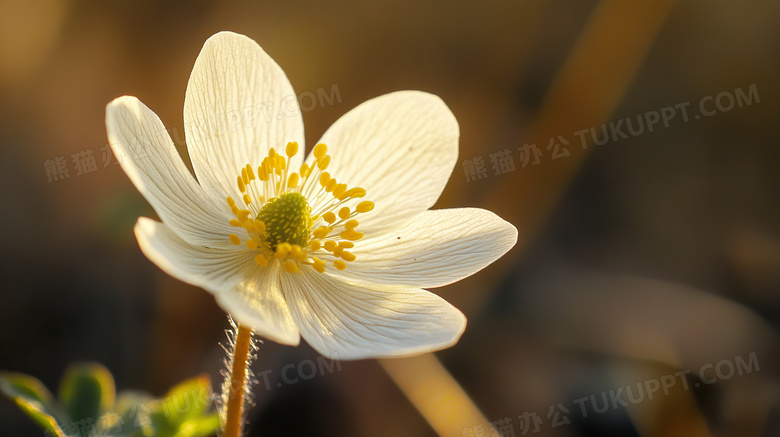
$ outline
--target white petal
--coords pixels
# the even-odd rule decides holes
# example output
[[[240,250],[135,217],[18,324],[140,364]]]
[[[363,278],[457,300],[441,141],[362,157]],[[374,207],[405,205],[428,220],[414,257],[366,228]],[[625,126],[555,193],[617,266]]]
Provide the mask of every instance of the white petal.
[[[267,338],[284,344],[295,345],[299,344],[299,334],[280,289],[279,273],[280,269],[277,261],[264,268],[257,265],[253,260],[254,252],[234,246],[227,250],[192,246],[180,238],[163,223],[141,217],[134,228],[141,248],[145,255],[165,272],[180,280],[201,287],[214,294],[219,305],[239,323],[250,327],[257,333]]]
[[[134,229],[140,248],[147,257],[165,272],[180,280],[203,288],[213,293],[229,289],[243,280],[250,272],[252,265],[256,265],[252,258],[251,252],[234,247],[229,249],[211,248],[191,245],[178,236],[169,226],[151,219],[140,217],[137,222]]]
[[[135,97],[123,96],[109,103],[106,110],[106,122],[109,142],[123,169],[139,191],[150,203],[162,220],[182,238],[191,244],[225,248],[230,244],[226,234],[230,233],[228,224],[230,210],[226,204],[221,207],[197,183],[185,166],[163,124],[155,114]]]
[[[293,317],[304,339],[322,355],[345,360],[366,358],[407,356],[436,350],[451,346],[459,339],[465,328],[466,318],[460,311],[436,295],[425,290],[372,285],[364,287],[350,284],[307,268],[296,274],[282,274],[282,285],[284,294],[291,307]]]
[[[327,170],[335,178],[351,187],[364,187],[367,192],[365,199],[375,201],[375,209],[361,217],[362,232],[375,233],[428,209],[437,201],[453,170],[458,154],[459,127],[454,116],[441,99],[434,95],[417,91],[401,91],[378,97],[361,104],[336,121],[322,137],[321,142],[328,146],[331,162]],[[311,155],[307,161],[314,161]]]
[[[282,344],[293,345],[298,345],[300,341],[300,336],[280,287],[280,266],[278,262],[273,261],[266,267],[258,266],[252,262],[255,266],[248,277],[229,291],[216,294],[217,301],[239,324],[251,327],[254,332],[264,337]]]
[[[300,150],[291,167],[297,170],[301,165],[304,146],[303,123],[295,92],[281,68],[252,40],[245,36],[229,32],[219,32],[207,40],[196,61],[187,86],[184,109],[185,131],[189,152],[195,172],[202,185],[220,196],[239,196],[236,180],[242,168],[248,163],[256,169],[271,147],[283,154],[288,142],[298,141]]]
[[[347,269],[335,272],[336,275],[360,282],[371,282],[390,285],[426,288],[443,286],[472,275],[496,260],[513,247],[517,239],[517,229],[490,211],[473,208],[457,208],[425,211],[409,222],[392,230],[384,235],[356,242],[355,248],[348,250],[357,256],[356,261],[348,263]]]

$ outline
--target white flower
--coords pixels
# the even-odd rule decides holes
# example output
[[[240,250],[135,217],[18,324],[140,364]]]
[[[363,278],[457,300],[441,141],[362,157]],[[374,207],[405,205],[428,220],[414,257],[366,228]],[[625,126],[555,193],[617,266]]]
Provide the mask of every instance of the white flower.
[[[109,140],[125,172],[158,214],[163,223],[141,217],[134,230],[143,253],[169,275],[206,289],[235,320],[261,335],[283,344],[298,345],[301,334],[320,354],[346,359],[409,355],[452,346],[465,329],[465,315],[437,295],[421,289],[446,285],[479,271],[509,250],[516,243],[516,229],[489,211],[474,208],[427,210],[437,201],[457,161],[459,129],[454,116],[438,97],[418,91],[396,92],[367,101],[342,117],[328,130],[303,163],[303,124],[293,89],[281,68],[249,37],[223,31],[208,39],[195,63],[186,92],[184,114],[187,147],[197,181],[187,169],[159,117],[133,96],[118,97],[107,106],[106,122]]]

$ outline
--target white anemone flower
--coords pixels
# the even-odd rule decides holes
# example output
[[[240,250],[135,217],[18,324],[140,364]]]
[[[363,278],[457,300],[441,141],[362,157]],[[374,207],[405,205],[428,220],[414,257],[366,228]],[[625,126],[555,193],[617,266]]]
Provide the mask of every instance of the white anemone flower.
[[[142,252],[168,275],[207,290],[238,323],[279,344],[298,345],[301,335],[319,354],[346,359],[413,355],[452,346],[465,330],[466,318],[459,310],[425,288],[441,287],[479,271],[509,250],[516,241],[517,229],[488,210],[469,208],[432,210],[457,162],[459,127],[452,113],[438,96],[416,91],[395,92],[367,101],[338,119],[303,161],[304,130],[296,95],[282,69],[249,37],[223,31],[208,39],[196,60],[186,91],[184,110],[185,136],[194,174],[188,170],[158,116],[133,96],[118,97],[107,106],[106,121],[109,141],[127,175],[163,221],[140,217],[134,230]]]

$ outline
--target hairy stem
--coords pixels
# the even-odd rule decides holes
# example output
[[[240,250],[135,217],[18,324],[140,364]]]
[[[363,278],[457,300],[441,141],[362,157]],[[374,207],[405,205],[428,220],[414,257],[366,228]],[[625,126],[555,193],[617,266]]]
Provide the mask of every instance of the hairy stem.
[[[229,386],[229,391],[226,406],[226,417],[223,437],[240,437],[242,429],[242,423],[244,400],[244,386],[246,379],[248,361],[252,335],[252,330],[239,324],[237,331],[230,372],[231,380]]]

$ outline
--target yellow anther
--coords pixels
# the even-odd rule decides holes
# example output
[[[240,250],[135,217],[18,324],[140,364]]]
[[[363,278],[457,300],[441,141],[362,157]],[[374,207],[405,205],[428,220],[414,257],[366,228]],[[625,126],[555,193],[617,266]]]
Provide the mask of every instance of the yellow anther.
[[[300,245],[294,244],[292,244],[294,245],[291,245],[291,250],[290,255],[297,261],[303,261],[307,258]]]
[[[357,212],[361,213],[365,213],[370,211],[374,209],[374,203],[370,201],[362,201],[357,205],[356,210]]]
[[[255,219],[254,222],[254,224],[258,233],[263,234],[261,233],[265,233],[265,225],[262,221]]]
[[[264,181],[268,181],[269,177],[268,176],[268,172],[264,165],[260,165],[262,166],[258,166],[257,172],[258,178],[259,180]]]
[[[333,191],[333,190],[337,184],[337,183],[336,179],[330,179],[325,186],[325,190],[326,192],[330,192]]]
[[[286,147],[286,155],[289,157],[295,156],[298,150],[298,143],[296,142],[289,142]]]
[[[285,242],[277,245],[275,254],[274,256],[279,259],[283,258],[289,254],[292,248],[290,244]]]
[[[327,223],[331,224],[335,222],[336,220],[336,215],[332,211],[328,211],[322,215],[322,217]]]
[[[312,251],[316,251],[320,249],[321,247],[321,242],[318,240],[313,240],[309,242],[309,246]]]
[[[229,223],[231,226],[240,227],[241,225],[241,223],[236,219],[231,219],[229,222]]]
[[[325,157],[319,158],[318,157],[317,163],[317,167],[321,170],[326,170],[330,162],[330,156],[328,155],[323,156]]]
[[[332,229],[328,227],[320,226],[312,232],[312,235],[317,239],[323,239],[330,233]]]
[[[271,147],[269,151],[268,156],[269,157],[272,159],[277,155],[275,148]]]
[[[348,221],[344,225],[346,229],[351,229],[349,230],[356,228],[359,224],[360,223],[356,220],[353,219]]]
[[[313,263],[313,267],[316,271],[320,273],[324,273],[326,264],[325,262],[316,257],[312,258]]]
[[[321,186],[325,187],[331,178],[329,173],[327,172],[323,172],[320,176],[319,181]]]
[[[361,239],[364,235],[363,233],[355,231],[354,229],[350,229],[343,231],[340,233],[340,237],[346,240],[356,241]]]
[[[332,252],[335,257],[340,257],[344,249],[341,247],[337,246]]]
[[[365,196],[366,194],[366,190],[360,187],[356,187],[348,190],[344,193],[344,198],[361,198]]]
[[[353,248],[355,244],[349,241],[342,241],[338,243],[339,246],[345,248]]]
[[[241,171],[241,176],[242,180],[245,185],[248,184],[249,181],[247,173],[246,168],[242,168]]]
[[[299,180],[299,175],[296,173],[291,173],[288,178],[287,186],[290,188],[296,188]]]
[[[235,245],[240,245],[240,240],[238,236],[234,234],[229,234],[229,238],[231,242]]]
[[[291,273],[295,273],[299,271],[298,265],[295,261],[289,260],[285,260],[282,264],[284,269],[288,272]]]
[[[345,219],[349,217],[350,213],[350,211],[349,207],[344,207],[340,209],[338,214],[341,219]]]
[[[246,166],[246,171],[248,175],[249,180],[255,180],[256,177],[252,168],[248,163]]]
[[[234,207],[237,205],[232,197],[227,197],[227,202],[229,206]]]
[[[301,165],[300,170],[300,176],[304,178],[308,176],[310,172],[310,168],[309,168],[308,164],[305,163]]]
[[[250,205],[251,203],[251,198],[248,194],[244,194],[243,199],[246,205]]]
[[[339,270],[344,270],[346,267],[346,263],[343,261],[339,259],[338,259],[333,262],[334,267],[335,267]]]
[[[249,215],[251,215],[251,211],[247,210],[239,210],[238,214],[236,214],[238,217],[239,221],[244,221],[248,219]]]
[[[356,257],[355,255],[349,252],[345,251],[343,251],[340,256],[343,259],[346,261],[350,262],[355,261]]]
[[[254,259],[257,264],[261,266],[264,266],[268,264],[268,259],[263,256],[262,254],[259,254],[255,256]]]
[[[347,189],[347,185],[345,184],[337,184],[333,191],[333,196],[341,200],[341,195],[342,197],[345,193]]]
[[[251,239],[247,241],[246,245],[248,249],[253,250],[257,248],[258,247],[258,243],[255,239]]]
[[[239,190],[243,193],[247,192],[246,191],[246,187],[243,181],[241,176],[238,176],[237,179],[237,183]]]
[[[337,246],[338,248],[338,244],[335,241],[329,240],[324,243],[324,249],[330,252],[331,252],[336,249]]]
[[[325,155],[327,151],[327,147],[324,143],[319,143],[314,147],[313,152],[314,157],[318,159]]]
[[[281,175],[281,173],[286,167],[286,159],[281,155],[277,155],[277,157],[275,160],[275,165],[277,173],[277,174]]]

